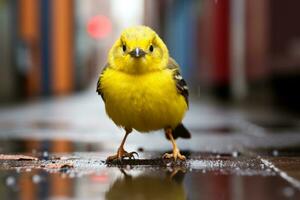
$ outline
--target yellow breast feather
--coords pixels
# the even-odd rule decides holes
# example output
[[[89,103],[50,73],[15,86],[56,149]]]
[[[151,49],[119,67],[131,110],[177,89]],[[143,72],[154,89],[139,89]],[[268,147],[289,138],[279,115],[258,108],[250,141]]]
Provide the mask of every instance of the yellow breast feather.
[[[183,96],[177,93],[176,85],[172,77],[172,71],[167,69],[162,71],[154,72],[141,75],[131,75],[111,69],[107,69],[103,75],[101,82],[103,92],[106,104],[106,111],[109,117],[118,125],[124,127],[131,127],[139,131],[145,132],[170,127],[174,128],[182,121],[184,114],[187,109],[187,105]]]

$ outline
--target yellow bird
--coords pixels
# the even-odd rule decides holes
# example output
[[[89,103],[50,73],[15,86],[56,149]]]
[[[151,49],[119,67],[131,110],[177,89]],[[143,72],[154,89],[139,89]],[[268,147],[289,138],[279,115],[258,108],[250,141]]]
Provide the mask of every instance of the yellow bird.
[[[107,160],[123,159],[127,157],[132,158],[136,152],[127,152],[123,149],[127,137],[134,129],[140,132],[147,132],[164,129],[167,139],[171,140],[173,147],[173,154],[164,153],[163,158],[171,158],[185,160],[185,156],[181,154],[179,149],[176,144],[175,139],[179,137],[186,138],[190,138],[191,136],[187,129],[181,123],[188,108],[188,88],[184,79],[182,78],[178,64],[170,57],[166,46],[162,40],[151,28],[144,26],[134,26],[124,30],[111,48],[108,55],[108,62],[100,74],[97,85],[97,91],[104,101],[107,115],[113,120],[116,125],[125,129],[126,133],[116,154],[108,157]]]

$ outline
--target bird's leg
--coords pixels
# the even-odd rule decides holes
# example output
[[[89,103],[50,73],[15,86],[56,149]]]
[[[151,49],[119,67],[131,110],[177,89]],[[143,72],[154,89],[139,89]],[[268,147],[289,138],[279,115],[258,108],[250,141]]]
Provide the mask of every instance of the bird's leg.
[[[127,157],[128,158],[134,158],[135,153],[138,156],[137,152],[129,152],[128,154],[128,152],[124,150],[124,145],[128,135],[132,132],[132,129],[125,128],[125,130],[126,132],[124,137],[116,154],[108,157],[107,160],[107,161],[111,161],[116,159],[120,159],[120,160]]]
[[[174,158],[174,160],[177,160],[177,158],[181,160],[185,160],[187,158],[183,155],[181,155],[179,148],[178,148],[176,143],[173,137],[172,133],[172,129],[170,128],[169,128],[165,130],[165,132],[169,139],[170,139],[173,146],[173,153],[169,154],[170,153],[165,153],[163,156],[163,158],[170,159],[170,158]]]

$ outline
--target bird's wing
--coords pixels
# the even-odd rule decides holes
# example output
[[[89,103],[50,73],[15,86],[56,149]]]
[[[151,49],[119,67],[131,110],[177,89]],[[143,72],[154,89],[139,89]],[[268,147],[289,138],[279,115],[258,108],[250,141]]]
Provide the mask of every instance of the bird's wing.
[[[177,91],[184,97],[187,104],[188,106],[189,104],[188,98],[189,94],[188,87],[185,80],[183,78],[180,73],[180,68],[179,66],[173,58],[170,58],[168,64],[167,68],[173,71],[173,77],[176,83]]]
[[[105,101],[103,93],[101,89],[101,79],[105,71],[109,66],[109,64],[106,64],[102,70],[99,76],[97,84],[96,92],[100,95],[101,95],[101,96],[103,100],[104,101]]]

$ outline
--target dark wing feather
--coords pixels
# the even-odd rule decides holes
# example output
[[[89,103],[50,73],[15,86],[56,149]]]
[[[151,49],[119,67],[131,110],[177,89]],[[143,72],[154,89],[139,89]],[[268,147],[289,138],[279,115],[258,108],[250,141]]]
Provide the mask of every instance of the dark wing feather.
[[[188,98],[189,94],[188,87],[185,80],[183,78],[180,73],[180,68],[179,66],[174,59],[170,58],[169,61],[168,65],[168,69],[171,69],[173,72],[173,77],[176,83],[176,86],[179,93],[184,97],[187,104],[188,106],[189,104]]]
[[[178,139],[176,138],[180,137],[184,139],[188,139],[191,138],[191,134],[187,129],[181,122],[177,127],[174,127],[176,128],[172,130],[172,134],[174,139]],[[170,140],[170,139],[166,133],[165,131],[165,134],[166,138]]]
[[[104,68],[102,70],[99,76],[97,84],[96,92],[100,95],[101,95],[101,96],[103,100],[104,101],[105,101],[103,93],[101,89],[101,79],[105,71],[109,66],[107,63]]]

